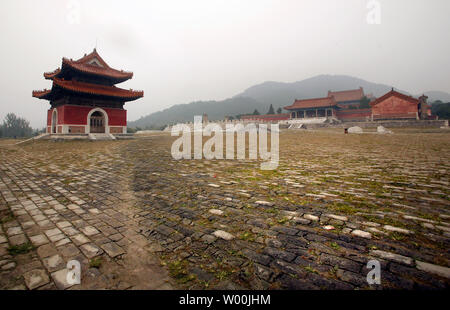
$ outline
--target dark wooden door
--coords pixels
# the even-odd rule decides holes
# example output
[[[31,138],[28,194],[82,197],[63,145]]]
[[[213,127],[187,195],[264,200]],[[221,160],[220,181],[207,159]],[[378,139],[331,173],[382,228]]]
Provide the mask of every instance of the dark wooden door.
[[[105,119],[103,114],[99,112],[94,112],[96,113],[93,113],[90,119],[90,133],[105,133]]]

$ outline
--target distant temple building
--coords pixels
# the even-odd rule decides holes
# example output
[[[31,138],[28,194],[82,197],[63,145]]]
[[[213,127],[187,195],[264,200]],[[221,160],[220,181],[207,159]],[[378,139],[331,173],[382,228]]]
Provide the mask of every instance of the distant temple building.
[[[328,96],[323,98],[315,98],[311,99],[295,100],[293,105],[283,108],[290,111],[290,119],[321,118],[333,118],[345,121],[362,121],[369,120],[371,115],[370,108],[360,109],[361,100],[365,97],[372,101],[374,99],[371,94],[365,95],[362,87],[358,88],[360,89],[340,91],[328,91]]]
[[[432,117],[430,107],[427,103],[427,96],[423,95],[417,99],[413,97],[402,94],[392,89],[391,91],[381,97],[370,103],[372,114],[372,120],[401,119],[428,119]]]
[[[339,108],[337,103],[334,97],[326,97],[324,98],[319,98],[299,100],[295,100],[292,106],[283,107],[284,109],[290,111],[291,119],[319,118],[331,117],[335,117]]]
[[[362,87],[358,88],[360,89],[352,90],[338,91],[334,92],[332,91],[328,91],[328,97],[334,97],[334,99],[339,106],[343,108],[347,108],[351,106],[359,106],[361,101],[365,95]]]
[[[33,91],[31,96],[50,101],[51,106],[47,115],[47,133],[58,134],[85,134],[94,133],[121,134],[127,132],[127,120],[124,104],[129,101],[137,100],[143,96],[143,91],[128,90],[116,87],[115,85],[132,78],[133,73],[110,68],[94,48],[93,52],[77,60],[63,58],[61,67],[50,73],[44,73],[45,79],[52,80],[53,84],[50,90]]]
[[[302,119],[315,119],[319,122],[326,118],[334,118],[341,121],[361,121],[415,119],[417,120],[424,119],[433,119],[430,106],[427,103],[427,97],[424,95],[417,99],[392,90],[376,100],[372,95],[365,95],[363,89],[361,88],[357,90],[352,90],[335,92],[329,91],[327,96],[329,97],[299,100],[295,100],[293,104],[284,108],[290,112],[290,119],[298,121]],[[361,100],[365,97],[371,101],[368,108],[360,108]]]

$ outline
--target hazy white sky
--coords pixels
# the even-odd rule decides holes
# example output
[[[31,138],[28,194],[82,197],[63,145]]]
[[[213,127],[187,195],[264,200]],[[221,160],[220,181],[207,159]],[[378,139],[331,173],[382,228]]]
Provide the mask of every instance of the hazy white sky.
[[[232,96],[255,84],[269,80],[291,82],[322,74],[347,74],[375,82],[388,84],[415,93],[431,90],[450,91],[450,17],[450,0],[379,0],[381,7],[381,24],[373,25],[367,23],[368,0],[224,0],[138,1],[10,0],[0,2],[1,47],[0,52],[1,81],[0,120],[8,112],[14,112],[30,120],[33,127],[44,127],[48,102],[31,97],[32,89],[51,88],[51,82],[43,79],[42,74],[60,67],[62,57],[79,58],[92,50],[98,40],[97,50],[112,67],[131,71],[135,74],[133,79],[117,86],[145,90],[145,98],[125,104],[129,121],[172,105],[197,100],[221,100]]]

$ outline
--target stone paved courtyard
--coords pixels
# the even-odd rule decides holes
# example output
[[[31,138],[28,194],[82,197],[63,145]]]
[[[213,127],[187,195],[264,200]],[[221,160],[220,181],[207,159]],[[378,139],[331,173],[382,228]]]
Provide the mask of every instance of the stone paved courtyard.
[[[174,138],[166,134],[157,134],[126,141],[68,141],[64,142],[36,141],[17,146],[9,145],[11,141],[0,141],[0,289],[160,289],[184,288],[263,289],[399,289],[447,289],[450,282],[450,184],[450,132],[435,130],[419,133],[402,129],[392,135],[346,135],[336,131],[288,131],[280,133],[280,165],[276,171],[261,171],[257,161],[197,160],[173,160],[169,151]],[[68,287],[65,281],[66,263],[72,259],[80,260],[82,271],[81,284]],[[371,258],[381,261],[381,285],[369,287],[366,281],[367,263]]]

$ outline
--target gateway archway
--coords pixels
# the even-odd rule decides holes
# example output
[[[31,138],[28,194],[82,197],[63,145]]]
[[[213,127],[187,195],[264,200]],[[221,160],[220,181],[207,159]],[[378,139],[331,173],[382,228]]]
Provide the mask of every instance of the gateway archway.
[[[90,133],[105,133],[106,121],[105,114],[102,112],[97,110],[91,114],[89,121],[90,123]]]

